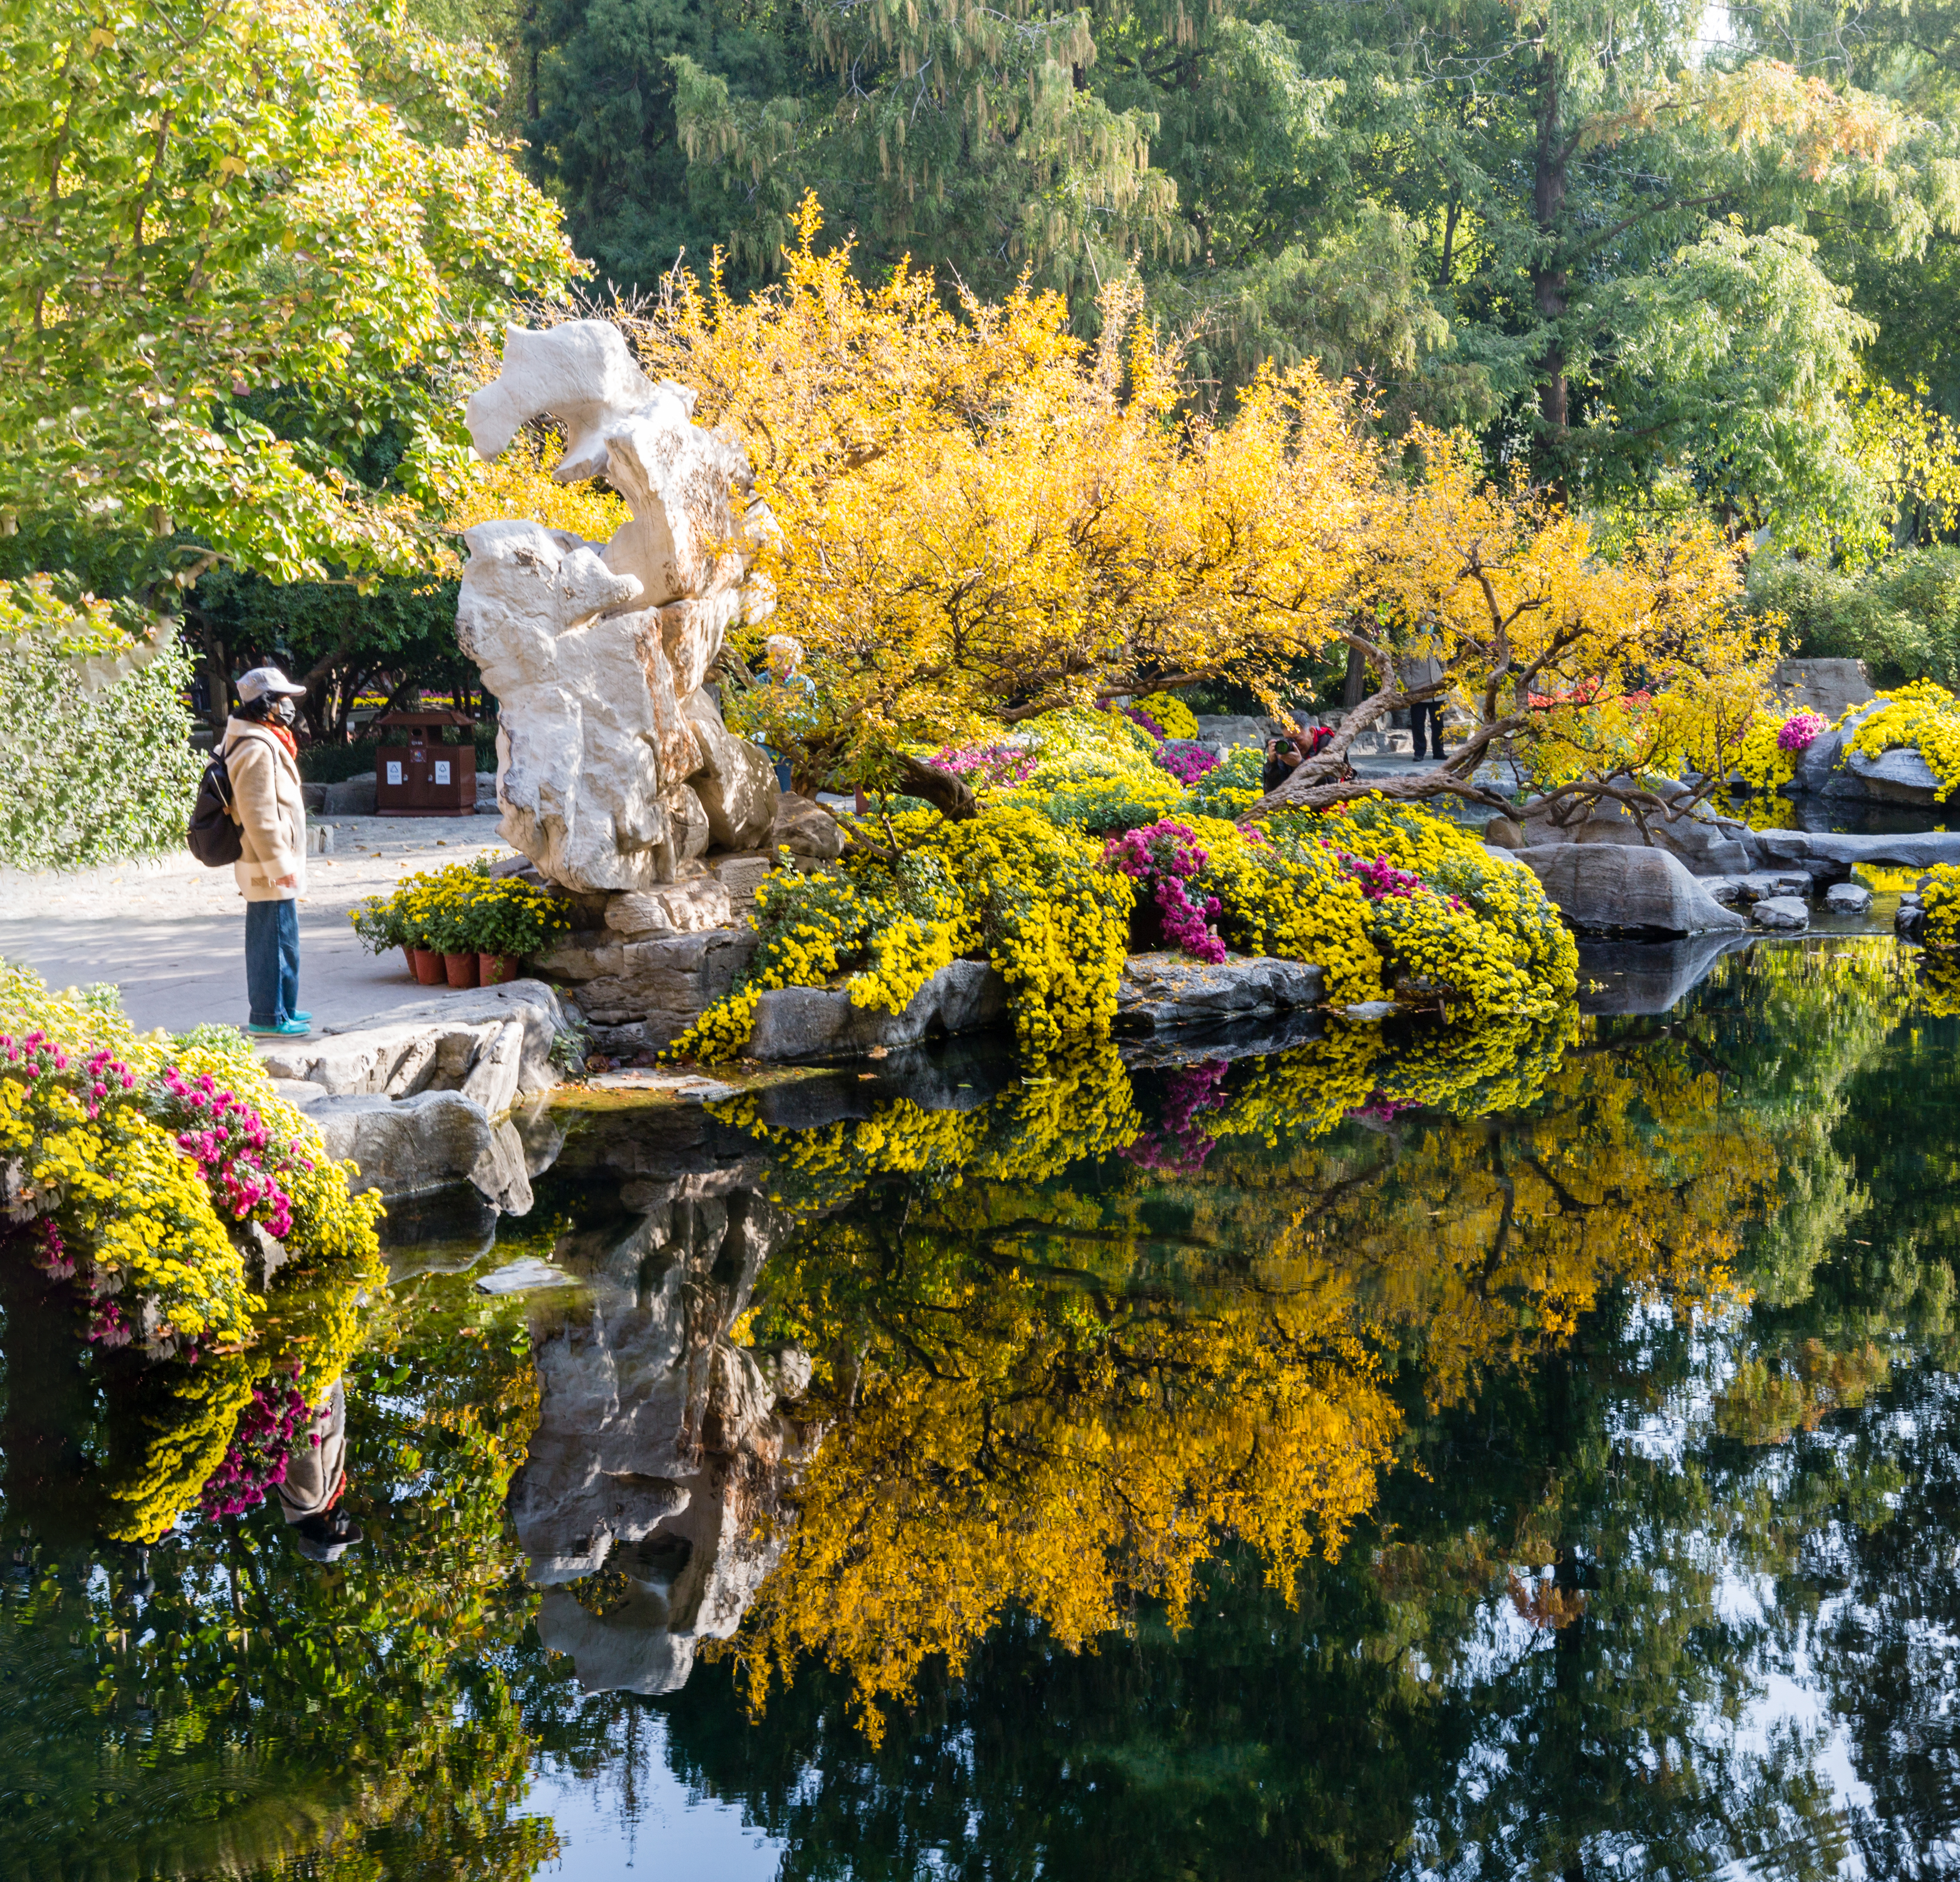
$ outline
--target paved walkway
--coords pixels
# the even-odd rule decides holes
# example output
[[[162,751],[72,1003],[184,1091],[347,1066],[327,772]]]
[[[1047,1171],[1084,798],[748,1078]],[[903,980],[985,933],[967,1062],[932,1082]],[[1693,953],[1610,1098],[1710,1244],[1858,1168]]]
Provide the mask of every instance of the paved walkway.
[[[125,1008],[138,1028],[181,1030],[205,1021],[243,1025],[247,1018],[243,947],[244,903],[229,869],[206,870],[186,852],[154,863],[113,865],[69,874],[0,871],[0,957],[30,965],[54,986],[110,982],[121,987]],[[418,870],[486,854],[509,854],[492,816],[451,819],[334,818],[336,853],[307,859],[307,892],[301,900],[301,999],[319,1025],[344,1023],[431,998],[410,978],[399,950],[378,958],[367,952],[348,924],[351,905]]]

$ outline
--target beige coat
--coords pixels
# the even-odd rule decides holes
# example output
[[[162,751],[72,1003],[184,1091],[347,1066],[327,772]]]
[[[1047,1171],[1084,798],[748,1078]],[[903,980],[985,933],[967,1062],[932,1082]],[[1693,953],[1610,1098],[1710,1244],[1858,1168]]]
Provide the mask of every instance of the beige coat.
[[[241,827],[242,854],[233,866],[238,887],[249,902],[294,899],[304,888],[305,816],[300,776],[294,759],[267,727],[232,717],[227,724],[222,749],[233,790],[233,815]],[[296,878],[296,887],[277,887],[278,878],[290,875]]]

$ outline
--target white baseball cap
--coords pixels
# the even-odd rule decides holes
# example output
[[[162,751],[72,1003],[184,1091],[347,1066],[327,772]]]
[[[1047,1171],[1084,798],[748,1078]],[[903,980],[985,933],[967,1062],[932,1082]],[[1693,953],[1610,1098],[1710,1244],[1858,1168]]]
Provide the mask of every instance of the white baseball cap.
[[[270,665],[256,667],[240,676],[235,684],[241,702],[250,703],[269,693],[295,696],[304,696],[307,688],[291,682],[280,669]]]

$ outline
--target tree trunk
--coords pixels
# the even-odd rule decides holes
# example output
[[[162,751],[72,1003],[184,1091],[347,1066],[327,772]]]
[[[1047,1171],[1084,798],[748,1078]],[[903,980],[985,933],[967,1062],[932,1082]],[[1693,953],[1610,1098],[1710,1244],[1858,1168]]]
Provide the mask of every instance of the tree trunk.
[[[953,773],[908,756],[903,759],[899,784],[905,794],[926,799],[950,822],[969,821],[978,815],[977,800],[965,782]]]
[[[1365,658],[1360,648],[1350,645],[1347,652],[1347,664],[1342,685],[1341,702],[1343,711],[1353,711],[1367,696],[1369,677]]]

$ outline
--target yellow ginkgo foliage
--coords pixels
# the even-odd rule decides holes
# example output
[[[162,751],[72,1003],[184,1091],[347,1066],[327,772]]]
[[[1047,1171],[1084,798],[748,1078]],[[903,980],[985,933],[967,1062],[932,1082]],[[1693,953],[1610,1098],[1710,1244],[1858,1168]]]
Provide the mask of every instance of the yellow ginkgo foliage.
[[[687,281],[626,323],[645,368],[697,388],[701,421],[729,426],[743,439],[783,533],[768,557],[782,629],[803,642],[816,700],[770,732],[800,753],[799,770],[873,769],[905,745],[953,740],[1042,712],[1225,671],[1256,686],[1328,639],[1362,552],[1365,495],[1379,470],[1357,403],[1309,368],[1261,375],[1227,422],[1183,408],[1179,355],[1144,323],[1134,283],[1115,284],[1102,299],[1102,336],[1092,346],[1071,335],[1060,298],[1020,291],[996,306],[964,295],[950,311],[931,277],[902,266],[875,287],[854,275],[849,245],[818,253],[819,211],[807,201],[781,282],[741,304]]]

